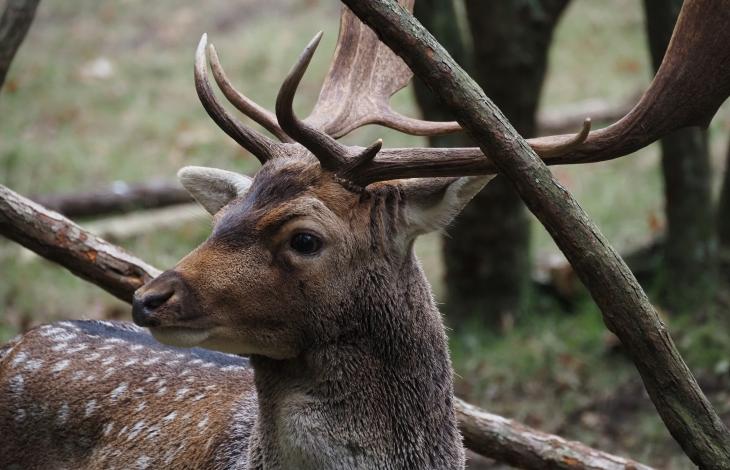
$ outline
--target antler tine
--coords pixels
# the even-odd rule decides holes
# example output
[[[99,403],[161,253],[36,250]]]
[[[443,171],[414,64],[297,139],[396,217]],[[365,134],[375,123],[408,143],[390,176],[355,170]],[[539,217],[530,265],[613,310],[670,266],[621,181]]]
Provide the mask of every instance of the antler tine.
[[[548,136],[537,138],[527,140],[530,145],[539,156],[545,158],[549,158],[566,155],[586,141],[591,129],[592,122],[590,117],[587,117],[583,123],[581,131],[574,135],[564,135]]]
[[[317,157],[323,168],[330,170],[336,170],[346,164],[346,158],[350,153],[348,148],[323,132],[297,118],[293,110],[293,100],[299,83],[322,37],[323,32],[319,31],[306,47],[282,84],[276,100],[276,115],[280,125],[288,135],[305,147]]]
[[[274,114],[259,105],[236,89],[229,80],[221,64],[216,50],[213,44],[208,45],[208,58],[214,78],[219,87],[224,95],[235,108],[262,126],[277,137],[280,141],[284,142],[291,143],[292,139],[282,130],[278,123]]]
[[[348,168],[342,175],[357,186],[364,187],[375,182],[398,179],[424,177],[445,177],[494,174],[499,170],[490,159],[477,147],[470,148],[415,148],[385,149],[375,152],[368,158],[359,159],[359,163]],[[592,120],[587,117],[580,132],[574,135],[553,136],[536,138],[527,140],[531,147],[549,164],[559,163],[562,157],[568,155],[585,142],[589,135]],[[369,155],[374,145],[364,150],[360,155]]]
[[[254,155],[263,163],[278,155],[277,144],[266,137],[245,126],[228,113],[217,100],[215,96],[209,81],[205,53],[207,42],[207,34],[203,34],[196,50],[194,70],[195,85],[198,96],[208,114],[221,129],[243,147]]]
[[[381,125],[410,135],[426,137],[454,133],[463,130],[457,121],[430,121],[417,119],[406,116],[395,111],[388,105],[379,116],[375,116],[372,123]]]
[[[382,149],[383,140],[378,138],[375,142],[363,150],[348,162],[348,164],[339,171],[338,174],[342,179],[349,180],[353,180],[352,175],[357,173],[358,169],[371,162]]]

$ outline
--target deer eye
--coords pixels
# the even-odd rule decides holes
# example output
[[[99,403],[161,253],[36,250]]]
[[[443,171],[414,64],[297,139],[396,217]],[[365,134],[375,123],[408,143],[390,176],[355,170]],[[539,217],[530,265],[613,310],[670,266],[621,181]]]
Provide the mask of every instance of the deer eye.
[[[322,245],[321,239],[310,233],[304,232],[301,232],[294,234],[290,241],[290,247],[300,254],[309,255],[314,254],[320,250]]]

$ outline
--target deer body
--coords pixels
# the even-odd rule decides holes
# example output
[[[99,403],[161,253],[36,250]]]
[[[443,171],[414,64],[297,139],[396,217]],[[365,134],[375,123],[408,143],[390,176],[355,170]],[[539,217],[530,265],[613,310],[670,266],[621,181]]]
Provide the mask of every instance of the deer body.
[[[348,318],[342,330],[319,335],[303,354],[281,360],[253,354],[250,362],[236,356],[196,349],[188,350],[158,344],[142,329],[133,325],[93,322],[64,322],[35,329],[6,347],[0,367],[0,421],[16,432],[0,442],[0,468],[216,468],[318,469],[363,468],[462,468],[463,452],[451,402],[453,397],[451,371],[442,321],[432,300],[429,287],[410,247],[396,264],[384,263],[357,271],[352,278],[354,295],[332,312],[312,309],[311,316]],[[384,228],[393,223],[386,213],[373,212]],[[382,208],[388,207],[376,195],[371,203]]]
[[[186,350],[160,345],[143,329],[127,323],[84,321],[54,323],[34,329],[5,347],[0,360],[0,424],[6,432],[0,442],[0,468],[24,470],[45,469],[79,469],[206,468],[215,469],[246,468],[248,438],[256,417],[256,399],[252,372],[245,358],[198,349]]]

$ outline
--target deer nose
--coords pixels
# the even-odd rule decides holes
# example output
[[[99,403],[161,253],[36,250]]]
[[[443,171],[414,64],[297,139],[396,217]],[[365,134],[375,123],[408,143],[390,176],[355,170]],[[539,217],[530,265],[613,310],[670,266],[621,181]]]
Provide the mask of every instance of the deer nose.
[[[174,276],[166,275],[169,273],[164,274],[137,290],[134,294],[132,305],[132,314],[133,320],[137,325],[145,327],[151,327],[160,326],[162,320],[158,314],[163,306],[171,299],[176,292],[178,285]]]
[[[132,316],[135,323],[140,326],[147,327],[160,326],[160,319],[155,317],[154,314],[160,306],[164,305],[174,294],[174,289],[170,289],[162,292],[146,292],[139,296],[135,293],[133,301]]]

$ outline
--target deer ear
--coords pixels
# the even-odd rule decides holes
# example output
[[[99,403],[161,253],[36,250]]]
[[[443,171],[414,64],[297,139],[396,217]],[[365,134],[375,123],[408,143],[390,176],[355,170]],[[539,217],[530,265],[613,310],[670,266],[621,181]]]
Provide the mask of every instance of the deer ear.
[[[486,176],[472,176],[456,178],[418,178],[399,181],[406,200],[405,219],[407,236],[410,238],[446,227],[475,195],[492,179],[494,175]]]
[[[235,198],[244,194],[251,185],[252,179],[244,175],[224,170],[212,168],[192,166],[187,166],[178,171],[178,178],[183,186],[209,213],[213,215]]]

